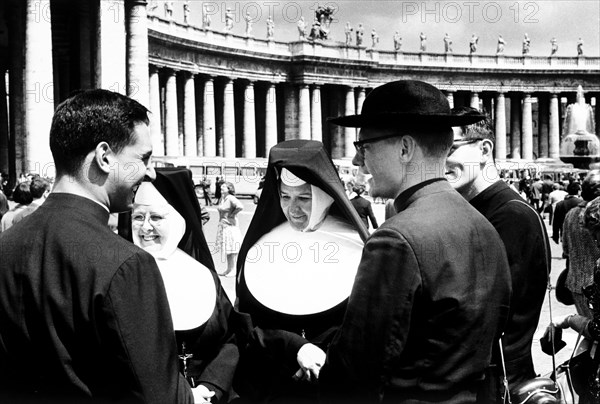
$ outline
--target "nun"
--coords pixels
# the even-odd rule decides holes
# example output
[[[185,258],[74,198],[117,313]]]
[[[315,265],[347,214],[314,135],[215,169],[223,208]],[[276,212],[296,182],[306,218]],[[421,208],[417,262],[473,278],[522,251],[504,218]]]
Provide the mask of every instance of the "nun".
[[[368,236],[367,229],[348,199],[336,169],[321,142],[306,140],[292,140],[279,143],[271,149],[263,191],[241,247],[237,269],[236,292],[240,311],[250,314],[259,336],[242,355],[239,371],[245,387],[244,392],[256,402],[295,402],[314,401],[316,394],[315,382],[324,359],[326,348],[342,320],[361,256],[364,243]]]
[[[204,397],[204,402],[227,403],[238,397],[233,388],[233,381],[240,355],[235,331],[240,321],[219,280],[202,229],[200,210],[189,170],[176,168],[157,170],[157,179],[152,183],[143,181],[136,193],[133,210],[130,214],[121,214],[118,233],[150,253],[157,262],[167,294],[179,351],[180,369],[192,387]]]

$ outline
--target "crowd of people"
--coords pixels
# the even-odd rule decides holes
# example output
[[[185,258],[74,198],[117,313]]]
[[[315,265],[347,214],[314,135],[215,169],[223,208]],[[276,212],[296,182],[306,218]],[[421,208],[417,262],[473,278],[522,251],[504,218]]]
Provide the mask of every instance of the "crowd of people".
[[[402,79],[379,86],[366,97],[360,114],[331,118],[331,124],[360,128],[353,163],[368,177],[369,196],[388,200],[385,222],[378,224],[361,182],[344,186],[322,142],[307,140],[287,140],[271,148],[261,196],[246,234],[242,236],[236,215],[243,209],[232,184],[219,179],[213,201],[208,180],[201,184],[205,205],[215,204],[219,215],[217,245],[227,256],[227,271],[218,275],[203,231],[202,212],[189,169],[175,168],[154,169],[147,108],[128,97],[105,90],[87,90],[74,95],[58,106],[51,124],[50,145],[58,175],[49,194],[49,183],[38,176],[19,184],[11,195],[16,208],[4,214],[0,239],[0,402],[240,403],[442,403],[495,403],[536,376],[532,356],[532,341],[539,319],[550,269],[549,239],[541,214],[551,206],[554,242],[562,242],[569,269],[567,286],[573,293],[577,314],[556,321],[556,327],[573,327],[592,340],[600,338],[600,318],[588,302],[600,296],[592,273],[600,254],[600,172],[591,171],[581,185],[574,181],[562,192],[559,186],[525,179],[531,205],[495,173],[494,134],[488,118],[473,108],[451,108],[442,92],[426,82]],[[230,301],[218,276],[235,276],[236,301]],[[594,402],[600,389],[592,384],[581,402]],[[120,213],[117,235],[107,225],[110,214]]]

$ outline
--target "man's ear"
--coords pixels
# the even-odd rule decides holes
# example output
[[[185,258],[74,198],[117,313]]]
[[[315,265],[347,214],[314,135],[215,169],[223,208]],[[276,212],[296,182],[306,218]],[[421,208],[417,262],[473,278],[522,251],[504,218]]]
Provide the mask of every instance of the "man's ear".
[[[97,166],[99,170],[106,174],[109,174],[114,163],[114,154],[107,142],[101,142],[97,144],[94,152],[94,156],[93,160]]]
[[[399,153],[400,161],[404,163],[407,163],[411,161],[413,157],[417,146],[416,141],[412,136],[402,136],[398,142],[399,147],[395,149],[397,149]]]
[[[484,139],[481,143],[480,147],[482,151],[482,163],[484,163],[488,161],[493,161],[493,156],[494,146],[492,141],[488,139]]]

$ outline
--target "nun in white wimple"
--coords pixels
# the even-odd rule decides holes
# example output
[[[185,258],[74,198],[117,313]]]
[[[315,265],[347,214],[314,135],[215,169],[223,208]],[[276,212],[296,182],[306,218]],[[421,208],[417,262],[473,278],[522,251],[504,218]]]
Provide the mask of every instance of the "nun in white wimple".
[[[258,399],[269,400],[313,401],[317,392],[314,384],[302,382],[293,379],[313,380],[317,377],[325,356],[324,351],[342,321],[347,301],[351,291],[362,252],[364,241],[368,235],[363,223],[346,196],[342,183],[329,156],[320,142],[303,140],[281,142],[271,149],[265,182],[259,203],[242,245],[239,256],[237,294],[240,311],[250,314],[255,325],[263,329],[264,335],[260,342],[269,354],[278,347],[284,347],[281,357],[275,358],[269,355],[260,359],[256,350],[250,355],[241,354],[240,371],[252,386]],[[299,371],[296,358],[302,367]]]
[[[226,403],[238,397],[233,390],[233,378],[239,359],[239,351],[236,341],[235,331],[238,321],[232,319],[237,315],[221,285],[204,238],[199,213],[199,208],[187,169],[162,173],[158,172],[155,184],[143,182],[137,191],[131,216],[131,238],[134,243],[154,256],[161,273],[169,301],[181,364],[181,370],[196,393],[200,391],[205,402]],[[166,200],[165,196],[169,198],[173,205]]]

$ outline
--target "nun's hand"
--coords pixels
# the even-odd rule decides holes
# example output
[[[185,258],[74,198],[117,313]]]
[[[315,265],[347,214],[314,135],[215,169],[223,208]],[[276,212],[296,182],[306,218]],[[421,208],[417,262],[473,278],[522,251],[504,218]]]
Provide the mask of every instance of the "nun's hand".
[[[326,354],[323,350],[311,343],[307,343],[300,348],[297,355],[297,360],[300,368],[293,377],[296,380],[317,381],[319,376],[320,371],[325,361]]]
[[[215,392],[210,390],[206,387],[203,385],[198,385],[198,386],[192,389],[195,404],[202,404],[209,403],[211,402],[211,398],[215,395]]]

